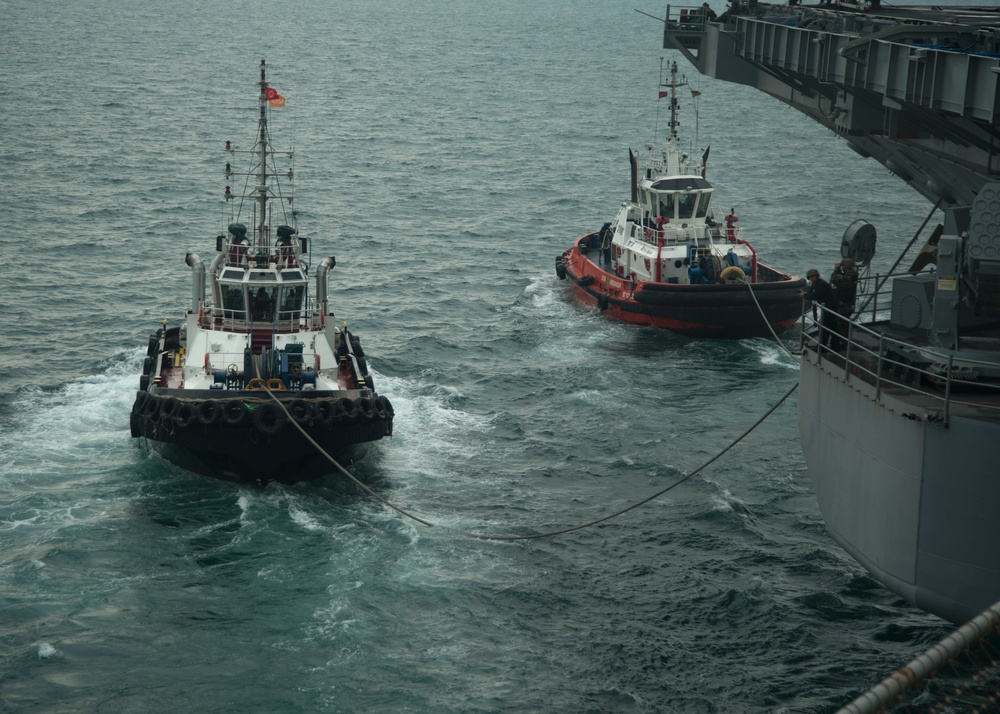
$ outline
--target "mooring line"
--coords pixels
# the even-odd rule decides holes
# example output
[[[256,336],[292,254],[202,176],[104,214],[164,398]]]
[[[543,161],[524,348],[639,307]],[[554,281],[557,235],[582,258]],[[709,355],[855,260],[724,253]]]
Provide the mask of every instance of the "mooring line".
[[[768,328],[774,338],[775,342],[791,357],[796,357],[795,353],[791,352],[788,348],[782,341],[774,330],[766,316],[756,296],[750,281],[746,281],[746,284],[761,316]]]
[[[291,415],[285,406],[265,384],[263,388],[285,413],[288,419],[300,432],[324,457],[353,482],[376,500],[396,512],[426,526],[439,528],[462,536],[480,540],[509,542],[553,537],[590,527],[617,517],[637,508],[657,498],[687,481],[705,469],[734,447],[766,420],[795,390],[799,386],[797,382],[752,425],[718,453],[695,470],[683,476],[666,487],[647,497],[620,510],[596,519],[570,527],[538,534],[502,536],[470,532],[430,522],[391,503],[358,479],[324,450]]]

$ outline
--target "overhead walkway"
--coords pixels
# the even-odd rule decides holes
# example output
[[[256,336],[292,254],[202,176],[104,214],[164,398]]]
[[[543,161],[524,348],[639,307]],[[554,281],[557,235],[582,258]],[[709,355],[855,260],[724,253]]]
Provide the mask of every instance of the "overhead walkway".
[[[942,209],[971,205],[983,185],[1000,177],[1000,10],[980,8],[895,7],[889,10],[845,3],[837,5],[776,5],[735,0],[733,9],[714,21],[707,21],[699,7],[667,5],[663,47],[681,51],[700,73],[719,79],[752,86],[777,98],[841,135],[860,155],[874,158]]]

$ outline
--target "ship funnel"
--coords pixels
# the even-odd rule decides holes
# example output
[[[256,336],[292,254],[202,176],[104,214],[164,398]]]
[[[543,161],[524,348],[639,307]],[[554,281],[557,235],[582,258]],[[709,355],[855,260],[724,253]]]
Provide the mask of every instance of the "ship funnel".
[[[185,259],[186,264],[193,268],[193,297],[192,312],[197,312],[204,302],[205,296],[205,267],[203,262],[195,253],[187,253]]]
[[[631,200],[633,204],[638,203],[638,169],[636,155],[630,148],[629,151],[629,155],[631,170]]]
[[[327,313],[328,279],[328,272],[335,267],[336,263],[335,257],[331,256],[322,260],[319,265],[316,272],[317,286],[317,303],[324,313]]]

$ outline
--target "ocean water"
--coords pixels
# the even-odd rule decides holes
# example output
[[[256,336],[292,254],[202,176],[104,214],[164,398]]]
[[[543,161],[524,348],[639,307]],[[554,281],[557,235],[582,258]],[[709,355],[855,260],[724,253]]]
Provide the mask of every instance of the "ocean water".
[[[356,469],[389,500],[440,526],[493,535],[539,534],[595,519],[661,490],[719,453],[794,386],[798,363],[769,340],[701,341],[613,323],[575,303],[552,262],[581,233],[598,228],[628,196],[628,150],[662,138],[666,119],[656,102],[662,28],[628,4],[603,0],[289,3],[5,0],[0,10],[0,91],[5,228],[0,246],[0,712],[825,712],[845,703],[952,629],[885,591],[831,541],[823,526],[798,445],[794,395],[754,432],[706,470],[647,505],[594,527],[555,537],[511,543],[474,540],[404,519],[335,475],[307,484],[253,489],[201,478],[166,464],[130,437],[128,420],[148,335],[165,319],[175,325],[192,300],[186,251],[209,255],[223,221],[223,143],[252,137],[259,59],[288,105],[271,116],[276,145],[295,144],[299,224],[314,257],[337,256],[331,289],[336,315],[361,337],[380,388],[396,407],[395,435],[374,446]],[[833,267],[846,225],[865,217],[880,230],[876,269],[886,270],[931,208],[880,165],[859,157],[835,136],[762,93],[702,77],[676,56],[700,98],[683,102],[681,132],[698,152],[711,145],[708,175],[765,262],[796,273]]]

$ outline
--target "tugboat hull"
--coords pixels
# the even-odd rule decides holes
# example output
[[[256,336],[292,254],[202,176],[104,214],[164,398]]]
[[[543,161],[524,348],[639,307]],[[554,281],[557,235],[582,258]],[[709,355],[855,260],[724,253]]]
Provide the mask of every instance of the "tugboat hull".
[[[625,280],[605,270],[591,259],[592,251],[580,252],[579,245],[563,254],[557,262],[557,271],[571,281],[575,295],[580,302],[601,309],[608,317],[630,323],[666,329],[694,337],[733,339],[764,337],[787,330],[800,319],[802,307],[801,293],[805,286],[803,279],[781,273],[763,264],[757,266],[760,283],[718,283],[698,285],[661,283]],[[582,237],[580,241],[590,241],[594,234]]]
[[[183,468],[204,475],[230,481],[260,485],[273,481],[291,483],[315,479],[337,471],[328,456],[344,466],[356,460],[363,454],[363,444],[392,435],[393,410],[387,399],[381,397],[354,400],[334,397],[305,399],[298,395],[279,403],[255,393],[200,400],[166,394],[173,389],[137,393],[131,416],[132,435],[143,439],[166,459]]]

